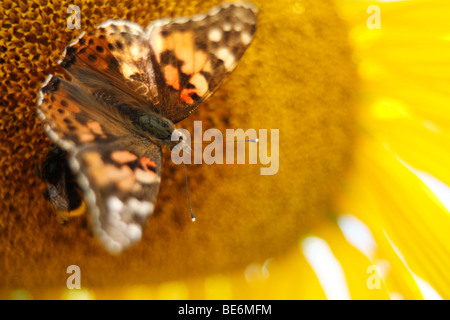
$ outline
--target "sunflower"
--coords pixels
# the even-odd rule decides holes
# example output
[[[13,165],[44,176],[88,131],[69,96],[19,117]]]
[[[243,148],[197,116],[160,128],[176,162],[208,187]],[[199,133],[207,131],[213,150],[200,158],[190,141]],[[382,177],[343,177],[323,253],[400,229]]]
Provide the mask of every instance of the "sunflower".
[[[449,173],[445,166],[448,142],[445,81],[448,34],[445,30],[445,1],[331,1],[297,0],[253,1],[259,7],[258,26],[254,40],[236,70],[210,99],[179,126],[191,130],[194,120],[201,120],[204,128],[280,129],[279,172],[272,176],[260,176],[260,165],[188,165],[190,193],[198,221],[191,223],[185,194],[184,173],[166,154],[160,191],[154,215],[148,223],[142,242],[119,256],[109,256],[91,236],[84,216],[72,218],[65,226],[59,224],[43,194],[46,186],[35,176],[35,169],[50,144],[34,114],[38,89],[48,73],[59,74],[57,63],[66,45],[80,34],[109,18],[128,19],[144,26],[156,18],[189,15],[207,10],[222,1],[83,1],[79,2],[81,29],[67,29],[70,2],[54,0],[17,1],[3,0],[0,9],[0,66],[2,95],[0,105],[0,163],[3,174],[0,180],[1,215],[0,220],[0,297],[16,299],[105,299],[401,299],[448,298],[450,287],[445,268],[450,257],[446,234],[450,223],[448,196]],[[75,265],[81,269],[81,289],[67,290],[68,268]]]

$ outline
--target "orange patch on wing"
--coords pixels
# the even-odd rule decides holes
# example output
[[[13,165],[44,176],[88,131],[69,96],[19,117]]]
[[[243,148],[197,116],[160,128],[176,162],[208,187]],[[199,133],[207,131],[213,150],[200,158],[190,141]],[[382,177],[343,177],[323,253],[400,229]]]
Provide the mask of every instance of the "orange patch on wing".
[[[88,121],[87,124],[88,128],[94,133],[98,135],[103,135],[103,132],[100,123],[96,121]]]
[[[77,138],[79,142],[92,142],[98,134],[101,138],[106,138],[99,122],[93,120],[89,121],[85,124],[80,123],[73,114],[81,112],[80,107],[63,92],[58,92],[53,95],[49,101],[53,99],[53,102],[48,102],[47,106],[43,110],[45,116],[52,120],[51,126],[54,131],[58,131],[60,136],[67,136],[71,139]]]
[[[167,85],[172,86],[174,89],[179,90],[180,88],[180,83],[178,71],[174,66],[168,65],[163,68],[164,75]]]
[[[77,138],[81,142],[90,142],[94,140],[95,136],[89,127],[83,125],[77,121],[73,114],[81,111],[76,104],[68,99],[62,98],[65,95],[59,94],[53,96],[54,101],[48,104],[43,110],[46,117],[51,120],[51,128],[59,135],[57,136],[73,139]]]
[[[60,108],[66,112],[73,113],[80,113],[81,111],[80,107],[68,96],[67,92],[59,90],[60,91],[58,91],[51,95],[45,95],[45,97],[49,97],[52,105],[49,109],[55,109]],[[53,96],[53,100],[55,101],[52,101],[52,95]]]
[[[153,161],[146,157],[142,157],[140,160],[140,164],[141,166],[145,171],[149,171],[153,172],[153,170],[148,169],[151,168],[156,168],[156,163],[155,165],[154,161]]]
[[[130,152],[125,150],[119,150],[112,153],[111,154],[111,159],[115,162],[121,164],[129,163],[130,162],[135,161],[138,157]]]
[[[133,187],[136,180],[135,175],[131,169],[127,166],[123,165],[119,168],[114,165],[110,164],[105,164],[101,158],[101,155],[97,152],[91,152],[85,153],[84,159],[88,165],[89,172],[100,188],[111,183],[116,183],[119,188],[126,191]]]
[[[128,183],[129,184],[133,185],[135,180],[135,179],[134,175],[132,171],[128,166],[124,165],[123,165],[119,168],[113,165],[109,164],[107,164],[96,173],[96,175],[102,175],[107,182],[106,184],[108,184],[112,182],[119,184],[118,185],[125,180],[129,180]]]
[[[192,31],[183,31],[179,32],[174,32],[169,36],[173,38],[174,48],[174,52],[177,59],[182,61],[185,63],[181,67],[182,72],[188,74],[192,74],[194,71],[194,35]]]
[[[95,171],[99,168],[103,166],[104,166],[104,164],[101,158],[101,155],[97,152],[88,152],[83,155],[84,161],[88,164],[90,171]]]
[[[61,94],[57,94],[63,99],[67,102],[67,105],[63,108],[69,112],[74,113],[80,113],[81,111],[80,107],[78,106],[77,105],[77,104],[70,100],[70,98]]]
[[[180,97],[182,101],[189,105],[191,105],[195,102],[194,101],[191,96],[192,93],[196,93],[197,89],[183,89],[180,94]]]
[[[132,189],[135,185],[136,183],[136,179],[135,175],[131,174],[127,174],[125,177],[117,181],[117,184],[118,188],[124,191],[128,191]],[[122,168],[124,167],[128,169],[130,168],[126,166],[122,166]]]
[[[93,141],[95,137],[92,133],[88,132],[78,132],[76,133],[78,137],[80,142],[91,142]]]
[[[65,108],[69,111],[73,113],[80,113],[81,111],[79,107],[74,103],[71,103],[69,102],[68,106]]]
[[[156,168],[156,164],[153,161],[146,157],[142,157],[139,162],[142,169],[140,168],[136,168],[135,170],[136,180],[140,182],[145,184],[149,184],[153,183],[157,181],[157,177],[156,173],[150,168]]]

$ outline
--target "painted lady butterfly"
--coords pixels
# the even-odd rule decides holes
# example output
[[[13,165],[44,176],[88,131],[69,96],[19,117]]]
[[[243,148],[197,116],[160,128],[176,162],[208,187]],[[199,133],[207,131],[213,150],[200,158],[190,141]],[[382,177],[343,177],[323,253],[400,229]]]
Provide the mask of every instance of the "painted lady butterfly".
[[[175,129],[174,124],[184,119],[214,92],[227,75],[233,70],[252,40],[256,25],[256,9],[250,4],[232,3],[216,8],[207,13],[185,18],[155,20],[145,31],[139,25],[123,20],[109,20],[99,25],[93,33],[83,34],[75,41],[67,46],[60,64],[71,77],[71,82],[50,74],[39,92],[37,113],[40,119],[46,123],[45,132],[59,149],[48,155],[40,174],[47,183],[47,194],[55,208],[62,211],[71,209],[78,201],[70,176],[54,167],[54,160],[60,161],[66,154],[71,173],[82,193],[87,207],[90,224],[94,234],[110,253],[118,253],[141,240],[143,226],[153,211],[159,187],[162,163],[162,147],[173,148],[179,141],[171,141],[172,133],[178,133],[181,141],[184,137]]]

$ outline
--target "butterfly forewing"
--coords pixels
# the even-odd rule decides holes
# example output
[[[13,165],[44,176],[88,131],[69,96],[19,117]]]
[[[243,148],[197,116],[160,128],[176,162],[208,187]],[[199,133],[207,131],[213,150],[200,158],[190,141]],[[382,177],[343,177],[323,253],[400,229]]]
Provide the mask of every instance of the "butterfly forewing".
[[[184,119],[208,97],[216,90],[219,85],[234,68],[252,40],[256,24],[256,11],[252,6],[240,4],[230,4],[213,10],[206,14],[185,18],[169,20],[165,19],[156,21],[148,27],[147,31],[155,63],[155,73],[161,75],[164,80],[163,87],[158,86],[159,95],[162,99],[162,113],[175,123]]]

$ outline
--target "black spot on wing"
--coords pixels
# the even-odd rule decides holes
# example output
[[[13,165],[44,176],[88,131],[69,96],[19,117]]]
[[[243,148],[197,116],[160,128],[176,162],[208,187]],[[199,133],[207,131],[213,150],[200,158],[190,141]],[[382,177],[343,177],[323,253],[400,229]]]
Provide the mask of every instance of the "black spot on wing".
[[[110,25],[110,26],[114,33],[120,32],[119,31],[119,27],[113,23]]]
[[[116,46],[119,50],[123,50],[123,43],[120,41],[116,41],[115,46],[116,44]]]
[[[177,66],[177,62],[178,62],[174,52],[170,50],[165,50],[167,51],[162,52],[160,56],[161,64],[162,65],[168,65]]]
[[[171,31],[166,29],[162,29],[164,30],[161,30],[161,36],[164,37],[168,37],[171,33]]]
[[[195,49],[205,51],[205,52],[208,51],[208,44],[205,40],[204,38],[200,37],[196,37],[194,41],[194,43]]]
[[[198,94],[194,92],[195,93],[191,93],[190,96],[194,101],[197,101],[201,99],[201,98]]]
[[[126,32],[121,32],[120,34],[121,36],[124,40],[126,44],[126,45],[131,46],[134,40],[132,36],[130,36],[130,34]]]

